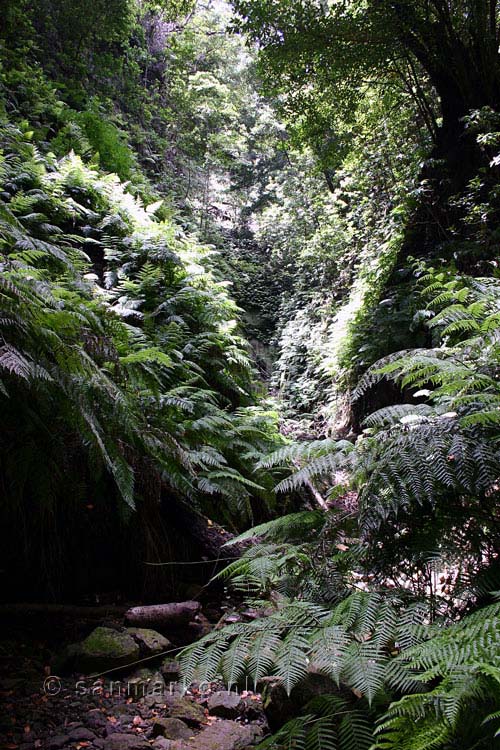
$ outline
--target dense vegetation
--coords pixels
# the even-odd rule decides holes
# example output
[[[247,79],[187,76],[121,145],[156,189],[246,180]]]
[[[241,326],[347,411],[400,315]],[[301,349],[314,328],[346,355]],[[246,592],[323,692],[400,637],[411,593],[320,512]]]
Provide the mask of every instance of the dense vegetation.
[[[500,516],[500,283],[498,265],[500,202],[500,6],[488,0],[315,1],[234,0],[233,4],[119,0],[102,2],[6,2],[0,32],[0,341],[2,586],[6,596],[70,599],[112,589],[144,598],[184,589],[170,569],[142,565],[204,554],[189,537],[194,516],[210,528],[215,521],[253,543],[217,576],[263,616],[213,631],[182,655],[185,680],[223,678],[231,686],[275,675],[293,700],[293,715],[262,746],[276,748],[361,750],[365,748],[486,750],[500,743]],[[322,675],[331,689],[310,701],[297,702],[297,692],[312,675]]]

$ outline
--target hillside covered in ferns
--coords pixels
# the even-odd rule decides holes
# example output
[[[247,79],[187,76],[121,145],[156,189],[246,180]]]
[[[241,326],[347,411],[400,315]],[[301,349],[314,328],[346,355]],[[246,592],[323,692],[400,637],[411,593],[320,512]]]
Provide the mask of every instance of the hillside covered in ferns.
[[[3,604],[75,605],[223,600],[256,616],[227,618],[178,653],[184,685],[219,681],[231,690],[280,684],[287,707],[277,718],[269,711],[259,747],[280,750],[489,750],[500,746],[500,3],[488,0],[95,0],[4,0],[0,20],[0,577]],[[309,684],[319,676],[327,688],[313,694]]]

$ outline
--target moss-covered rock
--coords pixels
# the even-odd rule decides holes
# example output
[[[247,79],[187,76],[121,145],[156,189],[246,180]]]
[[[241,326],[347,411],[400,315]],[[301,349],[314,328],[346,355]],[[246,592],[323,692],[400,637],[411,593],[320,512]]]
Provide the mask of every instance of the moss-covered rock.
[[[132,637],[138,644],[141,651],[146,655],[151,655],[163,653],[171,648],[171,642],[165,637],[156,631],[151,629],[143,628],[137,628],[129,627],[125,632],[132,636]]]
[[[165,718],[157,718],[152,728],[153,736],[154,737],[162,736],[171,740],[177,740],[188,739],[192,737],[193,732],[184,722],[177,718],[169,717]]]
[[[184,697],[176,697],[170,707],[169,713],[171,717],[180,719],[181,720],[190,727],[198,727],[205,722],[206,718],[204,709],[199,704],[188,698]]]
[[[74,651],[74,665],[76,670],[85,674],[102,672],[127,666],[140,658],[140,649],[138,644],[129,633],[103,627],[96,627],[84,641],[79,644]]]

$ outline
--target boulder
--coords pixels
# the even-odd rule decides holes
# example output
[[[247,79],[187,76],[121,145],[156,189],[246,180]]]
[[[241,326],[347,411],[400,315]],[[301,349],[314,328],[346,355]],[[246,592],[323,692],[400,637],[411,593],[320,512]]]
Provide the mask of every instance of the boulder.
[[[98,627],[73,650],[74,669],[85,674],[98,673],[127,666],[140,658],[139,646],[130,634],[105,627]]]
[[[216,716],[229,719],[236,718],[240,715],[244,707],[244,704],[239,695],[235,692],[223,691],[212,693],[208,699],[208,709],[210,714]]]
[[[177,718],[170,717],[168,718],[159,718],[154,721],[152,732],[154,737],[162,736],[169,740],[188,739],[192,737],[193,732],[184,722]]]
[[[317,671],[310,671],[292,690],[290,696],[296,710],[299,714],[302,708],[313,699],[323,695],[339,694],[339,688],[336,682],[328,676]]]
[[[233,721],[227,720],[222,720],[216,722],[202,731],[195,738],[175,744],[176,750],[245,750],[250,746],[256,744],[260,739],[262,735],[262,730],[258,727],[254,725],[243,725]]]
[[[170,649],[172,645],[168,639],[156,631],[148,628],[135,628],[129,627],[124,631],[127,633],[137,642],[142,653],[147,656],[156,654],[160,654]]]
[[[274,733],[288,721],[297,715],[292,700],[288,695],[281,679],[277,677],[265,677],[260,680],[257,687],[262,694],[263,706],[264,712],[270,728]]]
[[[259,681],[258,688],[262,694],[263,706],[266,718],[272,731],[277,731],[288,721],[301,713],[305,705],[315,698],[322,695],[337,695],[341,692],[335,682],[329,677],[316,671],[312,671],[292,689],[290,696],[288,695],[280,678],[276,677],[266,677]]]
[[[105,740],[104,750],[151,750],[151,746],[144,737],[132,734],[120,733],[114,733]]]
[[[206,718],[204,710],[199,704],[188,698],[182,697],[176,697],[170,706],[169,712],[171,717],[177,718],[181,720],[190,727],[199,727],[203,722],[204,724]]]

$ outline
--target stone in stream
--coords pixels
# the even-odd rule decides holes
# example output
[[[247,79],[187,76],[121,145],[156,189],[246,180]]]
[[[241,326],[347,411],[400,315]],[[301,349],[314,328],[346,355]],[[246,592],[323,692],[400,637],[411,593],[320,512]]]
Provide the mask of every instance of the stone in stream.
[[[139,646],[130,634],[105,627],[97,627],[86,639],[76,646],[73,652],[74,663],[74,669],[85,674],[98,673],[126,666],[138,660],[140,655]]]
[[[167,718],[159,718],[154,721],[152,732],[154,737],[162,736],[170,740],[188,739],[193,736],[193,732],[184,722],[176,718],[171,717]]]
[[[223,691],[212,693],[208,699],[208,710],[211,715],[228,719],[237,718],[241,713],[244,707],[244,704],[239,695],[235,692]]]

